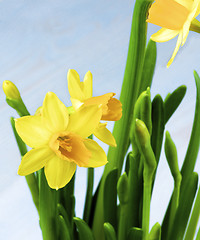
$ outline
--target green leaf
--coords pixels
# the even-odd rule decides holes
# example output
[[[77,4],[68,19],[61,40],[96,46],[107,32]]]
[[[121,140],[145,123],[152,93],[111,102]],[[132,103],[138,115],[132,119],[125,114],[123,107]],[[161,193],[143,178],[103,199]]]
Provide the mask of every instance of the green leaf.
[[[148,238],[148,240],[160,240],[161,238],[161,227],[159,223],[157,223],[159,222],[155,223],[150,232]]]
[[[200,79],[196,71],[194,71],[194,75],[196,86],[196,92],[197,90],[196,97],[196,101],[195,114],[193,124],[192,131],[187,151],[183,164],[181,171],[182,177],[183,177],[182,182],[183,185],[187,177],[187,175],[189,175],[193,172],[195,165],[197,157],[199,151],[200,137]]]
[[[187,86],[183,85],[179,87],[173,92],[168,94],[164,101],[165,120],[165,125],[169,119],[173,114],[180,104],[185,95],[186,91],[186,87]]]
[[[104,223],[104,229],[105,239],[108,240],[116,240],[117,238],[116,239],[116,234],[114,229],[112,225],[109,223]]]
[[[127,229],[129,229],[134,226],[139,226],[139,217],[141,209],[140,206],[140,199],[142,195],[143,191],[143,176],[141,173],[141,178],[139,178],[138,171],[140,160],[140,154],[133,156],[132,153],[129,153],[128,156],[130,168],[129,169],[128,179],[129,185],[128,183],[129,188],[128,193],[128,197],[127,216]]]
[[[196,102],[195,113],[192,130],[189,143],[187,150],[187,151],[181,171],[182,177],[181,192],[184,187],[188,177],[189,176],[191,175],[194,169],[199,149],[200,137],[200,79],[197,73],[194,70],[194,74],[196,86]],[[168,230],[169,218],[169,214],[171,206],[171,200],[170,200],[162,225],[162,240],[165,240],[167,235]]]
[[[72,224],[72,220],[75,214],[74,213],[75,204],[74,189],[75,173],[74,175],[70,181],[65,187],[58,190],[58,201],[64,208],[68,216],[68,218],[71,224]]]
[[[197,188],[198,182],[198,174],[194,172],[187,178],[187,181],[184,187],[180,196],[180,200],[178,208],[176,212],[176,216],[175,217],[174,222],[170,236],[168,238],[169,240],[174,239],[178,240],[182,240],[186,229],[187,224],[189,219],[190,213],[195,196]]]
[[[154,152],[156,159],[157,164],[158,164],[160,156],[163,138],[164,128],[164,109],[162,97],[160,95],[156,95],[153,100],[152,105],[152,131],[151,142],[152,148]]]
[[[43,239],[44,240],[57,240],[58,238],[58,230],[57,219],[58,221],[57,214],[57,197],[58,191],[54,190],[49,187],[44,174],[44,169],[40,169],[42,170],[39,170],[39,202],[40,222],[40,226],[42,231]]]
[[[70,236],[70,239],[73,239],[72,232],[73,232],[73,228],[72,224],[73,224],[75,223],[71,223],[69,220],[69,218],[65,209],[59,202],[57,205],[58,211],[58,215],[62,216],[65,222],[66,227],[68,232]]]
[[[129,230],[129,231],[127,240],[142,240],[142,238],[143,232],[141,228],[138,228],[134,227]]]
[[[77,217],[74,217],[73,220],[75,223],[78,230],[79,236],[79,240],[94,240],[94,238],[93,234],[91,230],[85,221]]]
[[[140,92],[144,91],[146,88],[151,86],[152,81],[154,73],[156,62],[157,53],[156,42],[149,40],[145,53],[144,65],[143,66],[141,87],[140,88]]]
[[[85,202],[84,210],[83,219],[86,223],[89,223],[91,207],[92,203],[93,191],[94,175],[94,169],[92,168],[88,168],[87,171],[87,188]]]
[[[64,239],[68,240],[72,239],[70,236],[69,229],[68,229],[65,221],[63,217],[64,216],[59,215],[58,217],[59,229],[59,234],[60,240],[64,240]]]
[[[196,229],[200,215],[200,188],[199,186],[198,191],[195,201],[194,205],[190,219],[187,229],[184,240],[189,240],[194,239],[194,237]]]
[[[104,222],[109,222],[117,231],[117,187],[118,175],[118,171],[117,169],[113,169],[107,176],[105,181],[104,190]]]

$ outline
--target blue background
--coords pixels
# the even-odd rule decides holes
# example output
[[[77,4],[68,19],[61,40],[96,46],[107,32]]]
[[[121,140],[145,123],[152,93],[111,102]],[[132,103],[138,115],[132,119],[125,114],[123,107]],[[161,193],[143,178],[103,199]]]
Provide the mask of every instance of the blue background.
[[[42,103],[45,94],[49,91],[55,92],[69,107],[70,103],[67,87],[67,72],[69,68],[77,70],[82,78],[89,69],[93,73],[94,81],[94,95],[100,95],[111,91],[116,92],[118,99],[120,93],[127,53],[134,1],[112,0],[108,1],[102,0],[97,1],[87,0],[56,0],[37,0],[33,1],[29,0],[0,0],[0,80],[2,85],[3,80],[11,80],[17,85],[30,112],[33,113]],[[0,88],[0,218],[0,239],[19,240],[26,239],[33,240],[42,238],[38,222],[37,212],[32,202],[30,194],[24,178],[17,175],[17,170],[20,163],[20,157],[11,128],[9,121],[10,116],[17,117],[16,113],[6,104],[4,92]],[[186,44],[181,48],[172,65],[167,70],[166,65],[171,56],[176,43],[176,39],[163,43],[158,44],[158,53],[156,69],[151,92],[153,97],[159,92],[163,98],[170,92],[184,83],[188,89],[184,99],[178,110],[166,126],[175,142],[178,149],[179,165],[181,166],[186,150],[191,130],[194,113],[196,91],[193,76],[193,69],[200,73],[200,53],[199,49],[200,37],[197,33],[190,32]],[[173,188],[173,181],[168,168],[164,154],[162,154],[151,205],[151,226],[157,221],[161,223]],[[86,177],[86,169],[79,168],[76,175],[76,210],[77,216],[81,217],[84,200]],[[95,187],[100,178],[103,168],[97,168],[95,172]],[[148,37],[159,28],[149,24]],[[199,160],[198,158],[196,171],[199,171]],[[101,144],[104,148],[107,152],[107,145]],[[108,127],[112,130],[112,123]]]

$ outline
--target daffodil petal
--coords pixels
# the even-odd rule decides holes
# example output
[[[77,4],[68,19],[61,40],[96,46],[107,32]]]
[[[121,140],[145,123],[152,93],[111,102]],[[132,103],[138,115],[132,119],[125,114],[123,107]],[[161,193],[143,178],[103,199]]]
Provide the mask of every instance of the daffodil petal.
[[[58,157],[56,155],[46,164],[44,169],[46,178],[49,186],[53,189],[58,189],[63,187],[70,181],[74,174],[76,169],[76,164],[72,162],[68,162],[67,160],[63,160]]]
[[[67,75],[68,83],[68,89],[71,97],[77,99],[81,101],[85,100],[85,98],[83,90],[83,85],[81,84],[79,75],[75,70],[71,69],[70,68]]]
[[[180,33],[178,37],[177,44],[176,42],[176,46],[172,55],[172,56],[167,65],[167,67],[169,67],[173,61],[180,47],[182,40],[182,33]]]
[[[33,148],[39,147],[48,143],[49,139],[51,135],[51,132],[47,129],[43,123],[42,118],[39,116],[25,116],[14,120],[16,121],[15,122],[15,126],[17,131],[19,135],[25,143],[29,146]]]
[[[56,95],[56,94],[52,92],[48,92],[45,97],[43,104],[42,111],[42,116],[44,119],[45,123],[47,126],[52,132],[61,131],[65,130],[67,127],[69,119],[69,116],[67,108],[59,99]]]
[[[191,11],[192,7],[194,1],[192,0],[175,0],[175,1],[186,8],[190,11]]]
[[[77,134],[84,138],[88,137],[89,136],[93,133],[99,122],[101,118],[102,114],[102,109],[98,105],[84,106],[84,104],[81,108],[74,113],[70,115],[69,120],[69,124],[67,130],[68,132],[72,132]]]
[[[95,141],[90,139],[86,139],[84,142],[84,143],[86,147],[91,153],[92,154],[89,160],[87,165],[83,166],[84,167],[99,167],[105,165],[107,162],[107,157],[104,151]]]
[[[99,123],[98,127],[95,129],[94,134],[98,139],[107,144],[111,146],[116,147],[116,143],[115,139],[112,134],[106,127],[107,123]]]
[[[70,98],[72,105],[75,110],[79,109],[83,104],[84,103],[79,100],[74,98]]]
[[[84,83],[84,88],[83,88],[85,99],[93,97],[92,96],[93,88],[92,75],[92,74],[89,70],[85,75],[83,83]]]
[[[189,30],[191,22],[187,21],[184,26],[183,28],[182,35],[183,33],[182,37],[182,41],[181,45],[183,46],[186,40],[189,33]]]
[[[155,41],[156,42],[165,42],[170,40],[177,36],[179,33],[179,31],[175,30],[165,29],[167,28],[161,28],[160,30],[151,36],[151,40]]]
[[[28,175],[39,170],[39,169],[43,168],[48,161],[52,159],[55,155],[50,149],[49,147],[40,147],[42,148],[38,148],[30,150],[30,151],[23,156],[21,163],[18,170],[18,174],[22,176]]]

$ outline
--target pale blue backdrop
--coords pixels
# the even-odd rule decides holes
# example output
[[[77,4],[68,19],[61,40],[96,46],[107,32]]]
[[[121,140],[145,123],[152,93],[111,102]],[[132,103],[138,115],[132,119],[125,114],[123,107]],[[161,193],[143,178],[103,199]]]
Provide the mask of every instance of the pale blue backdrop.
[[[3,80],[11,80],[17,85],[30,112],[33,113],[40,106],[47,91],[54,91],[66,104],[70,104],[66,78],[68,69],[72,68],[77,70],[82,78],[89,69],[94,75],[94,94],[98,95],[112,91],[119,95],[122,82],[127,52],[134,1],[112,0],[108,1],[104,0],[95,1],[91,0],[56,0],[34,0],[0,0],[0,80],[2,85]],[[0,206],[0,239],[19,240],[25,239],[34,240],[42,240],[36,209],[33,205],[24,177],[17,176],[17,171],[20,161],[20,156],[12,132],[9,121],[10,116],[18,116],[5,102],[5,97],[1,88],[0,90]],[[156,69],[152,89],[152,97],[159,93],[164,97],[178,86],[185,84],[188,89],[185,99],[174,116],[169,122],[167,126],[177,146],[180,166],[183,160],[191,130],[195,104],[195,87],[192,70],[196,69],[200,74],[200,34],[190,33],[186,44],[179,52],[174,62],[168,70],[166,66],[167,62],[171,56],[176,40],[165,43],[158,44],[158,55]],[[163,154],[160,164],[153,196],[151,211],[151,227],[156,221],[161,222],[173,187],[173,182]],[[85,191],[86,171],[79,168],[77,173],[76,192],[77,199],[76,206],[77,216],[81,217]],[[103,169],[99,168],[95,172],[95,187]],[[148,37],[159,28],[153,26],[149,26]],[[197,170],[199,171],[199,159],[197,165]],[[106,151],[108,146],[102,145]]]

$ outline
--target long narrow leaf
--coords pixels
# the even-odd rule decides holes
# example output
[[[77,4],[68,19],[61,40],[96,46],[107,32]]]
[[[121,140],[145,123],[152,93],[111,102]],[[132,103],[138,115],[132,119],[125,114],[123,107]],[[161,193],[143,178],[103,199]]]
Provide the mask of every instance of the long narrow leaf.
[[[196,71],[194,71],[194,75],[196,86],[196,92],[197,90],[196,97],[196,102],[195,113],[192,131],[191,135],[190,140],[187,151],[184,161],[181,171],[181,172],[183,179],[183,185],[187,175],[189,175],[193,172],[195,165],[199,149],[200,139],[200,79]]]
[[[104,222],[108,222],[113,226],[116,231],[117,229],[117,189],[118,173],[117,169],[115,169],[109,173],[106,179],[104,189]]]
[[[108,240],[116,240],[117,238],[116,239],[116,234],[114,229],[112,225],[109,223],[104,223],[104,227],[105,239]]]
[[[179,207],[178,207],[174,221],[174,222],[169,238],[168,236],[168,240],[174,239],[178,240],[182,240],[185,232],[190,213],[195,196],[197,188],[198,182],[198,177],[197,173],[193,172],[187,179],[185,186],[182,193],[180,197]]]
[[[156,62],[157,53],[156,42],[149,40],[145,53],[144,63],[143,67],[142,76],[142,80],[140,88],[140,92],[144,91],[146,88],[151,86],[152,81],[154,73]]]
[[[168,94],[164,101],[165,118],[165,124],[166,124],[177,108],[180,104],[185,95],[186,91],[186,87],[187,86],[183,85],[179,87],[173,92]]]
[[[89,223],[91,207],[92,203],[93,186],[94,180],[94,169],[92,168],[88,168],[87,171],[87,188],[85,202],[84,212],[83,216],[83,220],[87,223]]]
[[[86,222],[79,218],[75,217],[73,219],[75,223],[78,230],[79,236],[79,240],[94,240],[94,238],[93,234],[91,230],[87,224]]]

